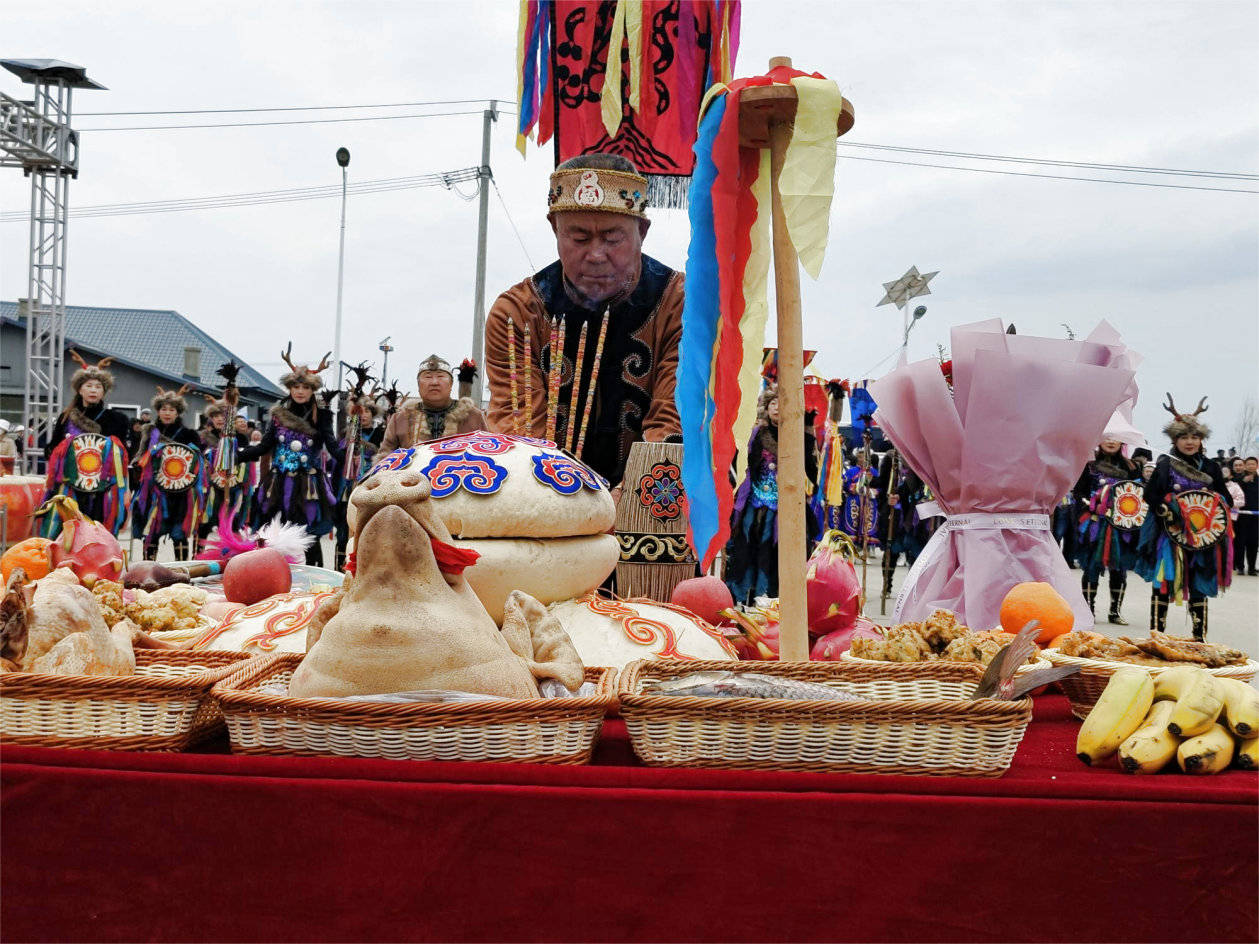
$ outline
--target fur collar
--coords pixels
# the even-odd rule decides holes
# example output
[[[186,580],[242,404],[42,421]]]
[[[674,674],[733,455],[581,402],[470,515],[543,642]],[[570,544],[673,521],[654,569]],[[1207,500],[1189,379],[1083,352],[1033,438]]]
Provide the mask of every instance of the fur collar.
[[[1103,455],[1096,458],[1092,462],[1095,472],[1114,478],[1126,479],[1136,477],[1136,468],[1126,463],[1122,456],[1112,457]]]
[[[75,405],[70,408],[67,414],[67,424],[72,424],[84,433],[98,434],[102,431],[99,422],[88,417],[79,406]],[[99,415],[103,415],[103,409]]]
[[[270,417],[276,424],[304,435],[314,437],[317,433],[315,426],[308,420],[299,416],[281,404],[277,404],[270,411]]]
[[[1182,476],[1197,484],[1209,487],[1212,483],[1212,477],[1207,471],[1198,469],[1174,455],[1169,455],[1171,467]]]
[[[436,410],[428,410],[421,401],[407,406],[405,411],[412,444],[429,441],[435,438],[451,436],[457,433],[460,425],[471,413],[476,408],[471,398],[466,397],[451,401],[444,410],[445,416],[443,428],[440,434],[435,435],[431,429],[428,419],[428,412],[440,412]]]

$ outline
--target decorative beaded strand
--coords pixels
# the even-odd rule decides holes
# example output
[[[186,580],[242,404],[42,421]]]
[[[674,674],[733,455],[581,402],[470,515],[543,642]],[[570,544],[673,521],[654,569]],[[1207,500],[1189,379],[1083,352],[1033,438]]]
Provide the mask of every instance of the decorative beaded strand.
[[[517,382],[516,345],[513,319],[508,315],[506,327],[507,332],[510,390],[510,400],[512,420],[512,434],[519,434],[519,406]]]
[[[605,309],[600,331],[596,345],[590,383],[587,391],[579,435],[575,455],[580,458],[584,445],[592,404],[595,394],[596,386],[609,319],[610,307]]]
[[[532,380],[531,331],[529,322],[526,322],[524,328],[524,357],[523,416],[521,426],[525,435],[533,436]]]
[[[580,391],[582,375],[584,371],[584,359],[588,325],[584,321],[581,326],[574,370],[574,376],[569,399],[569,420],[566,438],[567,448],[570,453],[575,448],[577,437],[577,419],[580,414]]]

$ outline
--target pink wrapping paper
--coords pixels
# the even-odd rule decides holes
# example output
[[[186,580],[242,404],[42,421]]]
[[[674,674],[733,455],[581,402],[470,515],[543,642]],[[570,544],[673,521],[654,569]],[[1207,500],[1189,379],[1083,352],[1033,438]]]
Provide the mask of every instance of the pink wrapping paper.
[[[996,319],[955,328],[951,331],[954,389],[951,396],[936,359],[900,366],[870,386],[880,427],[935,495],[940,511],[959,525],[968,514],[1004,514],[1024,522],[1048,516],[1076,480],[1116,409],[1137,397],[1134,367],[1140,359],[1126,348],[1112,327],[1104,322],[1083,342],[1005,334],[1001,322]],[[960,621],[980,631],[998,626],[999,605],[1010,588],[1022,581],[1048,581],[1072,604],[1076,629],[1090,629],[1095,625],[1078,584],[1049,530],[1002,528],[1012,519],[973,521],[974,530],[954,530],[942,524],[912,568],[896,605],[896,620],[922,620],[937,606],[955,611]]]

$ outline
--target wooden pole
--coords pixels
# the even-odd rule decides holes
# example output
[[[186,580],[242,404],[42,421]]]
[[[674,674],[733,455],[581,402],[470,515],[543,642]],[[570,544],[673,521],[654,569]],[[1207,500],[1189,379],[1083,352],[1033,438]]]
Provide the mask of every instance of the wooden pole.
[[[794,122],[771,118],[770,127],[773,250],[778,338],[778,402],[779,406],[778,469],[778,552],[781,661],[807,661],[809,656],[805,572],[807,544],[804,439],[803,346],[798,256],[786,226],[779,183]],[[770,60],[770,69],[783,65],[790,67],[790,59],[778,57]]]

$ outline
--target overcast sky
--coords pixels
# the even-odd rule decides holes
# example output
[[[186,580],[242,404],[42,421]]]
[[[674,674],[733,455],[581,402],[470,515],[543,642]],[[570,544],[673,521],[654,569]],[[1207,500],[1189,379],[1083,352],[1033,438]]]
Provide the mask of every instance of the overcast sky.
[[[1081,336],[1106,317],[1144,357],[1137,421],[1159,448],[1164,390],[1183,405],[1209,394],[1215,447],[1229,445],[1243,398],[1255,395],[1259,351],[1259,196],[1093,183],[840,160],[827,259],[819,282],[803,279],[805,339],[826,376],[875,378],[892,366],[902,324],[895,308],[876,308],[882,286],[912,265],[941,272],[911,342],[911,359],[932,356],[952,325],[994,316],[1016,322],[1019,332],[1063,337],[1066,322]],[[857,110],[848,141],[1038,158],[1247,173],[1259,171],[1259,3],[1243,2],[804,2],[745,0],[738,74],[761,73],[770,55],[792,55],[797,66],[833,77]],[[84,65],[109,90],[76,94],[77,127],[414,113],[423,109],[146,119],[88,117],[85,112],[410,102],[515,97],[515,0],[372,3],[119,3],[6,4],[0,14],[0,57],[53,57]],[[291,337],[296,355],[314,360],[333,344],[340,200],[72,220],[69,247],[69,304],[177,309],[267,374],[279,375],[279,352]],[[351,180],[393,178],[479,164],[481,119],[477,116],[209,130],[84,132],[71,207],[336,184],[336,147],[352,149]],[[346,250],[344,360],[379,360],[378,342],[392,335],[391,375],[400,370],[411,388],[415,363],[434,350],[454,361],[470,354],[477,204],[440,188],[351,197]],[[523,249],[496,195],[491,198],[487,300],[555,258],[544,207],[551,150],[516,154],[511,115],[495,127],[491,164]],[[0,297],[13,300],[26,290],[27,228],[0,222]],[[674,267],[683,268],[689,228],[681,211],[656,211],[646,250]],[[1259,182],[1113,174],[971,161],[975,167],[1259,190]],[[0,211],[26,209],[29,185],[18,171],[0,174]],[[847,148],[842,154],[951,165],[967,161]],[[1,73],[0,91],[24,95],[17,78]]]

